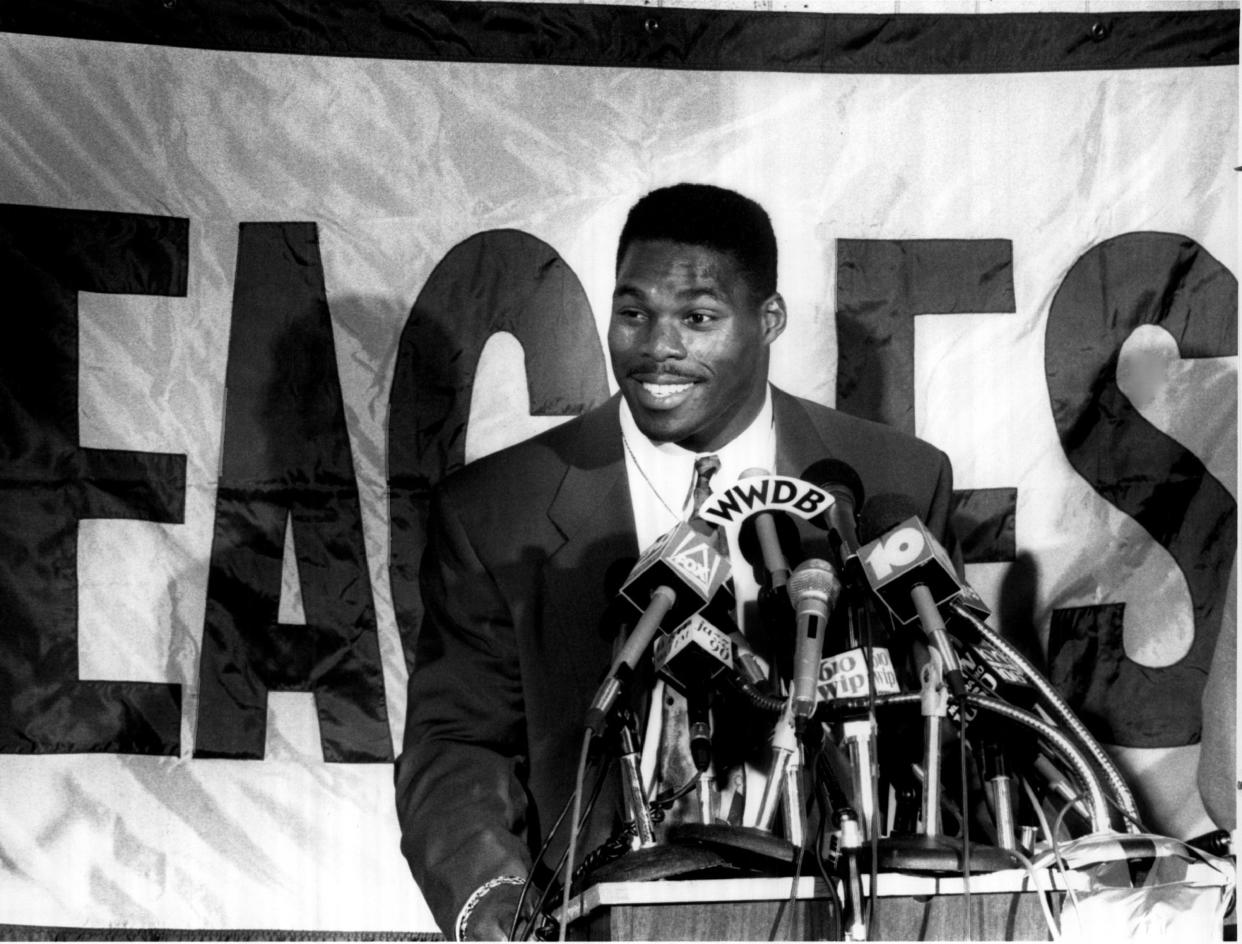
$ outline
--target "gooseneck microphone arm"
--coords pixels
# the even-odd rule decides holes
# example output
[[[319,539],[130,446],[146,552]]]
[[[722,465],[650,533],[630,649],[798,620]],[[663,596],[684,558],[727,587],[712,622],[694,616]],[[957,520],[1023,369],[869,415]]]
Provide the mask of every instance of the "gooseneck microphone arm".
[[[954,600],[949,604],[954,613],[964,619],[985,639],[1017,665],[1034,686],[1044,701],[1056,714],[1060,723],[1069,729],[1070,734],[1087,752],[1103,773],[1111,791],[1125,814],[1126,830],[1139,833],[1141,820],[1133,794],[1116,765],[1052,685],[1017,649],[979,617],[962,600]]]

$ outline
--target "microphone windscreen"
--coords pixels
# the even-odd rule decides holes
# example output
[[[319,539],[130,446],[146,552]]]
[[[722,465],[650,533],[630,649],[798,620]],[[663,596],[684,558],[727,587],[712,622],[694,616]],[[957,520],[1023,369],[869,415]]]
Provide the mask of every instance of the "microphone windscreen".
[[[815,462],[804,471],[800,478],[827,491],[836,498],[842,489],[847,490],[856,510],[861,508],[865,499],[865,493],[861,479],[854,468],[842,460],[831,458],[824,458]]]
[[[805,605],[818,609],[822,608],[825,616],[835,603],[841,591],[841,583],[834,568],[826,561],[818,559],[809,559],[801,563],[794,571],[789,581],[788,592],[796,610],[800,611]]]
[[[777,542],[782,553],[787,561],[796,561],[802,558],[801,540],[796,523],[791,515],[785,512],[774,511],[767,513],[776,533]],[[738,549],[742,556],[754,569],[765,568],[765,562],[758,532],[758,516],[754,514],[744,518],[737,532]]]
[[[890,492],[877,494],[868,500],[859,513],[858,526],[860,542],[869,542],[889,532],[912,517],[919,517],[922,511],[915,501],[907,495]]]

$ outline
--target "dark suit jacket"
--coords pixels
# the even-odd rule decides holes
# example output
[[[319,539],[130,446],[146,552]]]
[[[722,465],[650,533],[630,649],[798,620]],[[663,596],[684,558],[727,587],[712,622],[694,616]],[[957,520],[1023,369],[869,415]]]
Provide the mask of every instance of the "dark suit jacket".
[[[444,481],[433,496],[427,547],[419,577],[425,612],[409,687],[404,749],[397,762],[396,795],[404,855],[440,927],[451,936],[456,915],[471,892],[494,876],[527,874],[532,856],[571,793],[586,707],[610,663],[615,624],[603,619],[616,586],[606,587],[605,573],[638,555],[618,417],[618,397],[542,435],[475,462]],[[858,472],[870,502],[896,496],[936,533],[947,538],[952,484],[948,457],[920,440],[773,389],[779,474],[798,476],[815,461],[827,457],[843,460]]]

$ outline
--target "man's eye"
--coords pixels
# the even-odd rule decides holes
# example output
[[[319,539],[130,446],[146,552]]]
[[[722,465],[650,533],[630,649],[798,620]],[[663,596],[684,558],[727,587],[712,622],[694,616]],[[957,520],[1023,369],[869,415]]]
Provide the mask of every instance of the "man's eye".
[[[614,317],[620,320],[632,321],[641,320],[645,315],[641,310],[632,308],[624,308],[614,311]]]
[[[706,325],[715,321],[716,317],[715,313],[706,311],[692,311],[685,316],[685,320],[692,325]]]

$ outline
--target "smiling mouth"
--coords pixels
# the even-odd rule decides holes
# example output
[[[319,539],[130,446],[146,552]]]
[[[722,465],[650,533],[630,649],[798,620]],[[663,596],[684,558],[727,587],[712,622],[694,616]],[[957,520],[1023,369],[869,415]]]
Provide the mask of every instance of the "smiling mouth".
[[[641,382],[642,388],[650,395],[658,400],[665,399],[687,391],[694,385],[690,382],[668,383]]]

